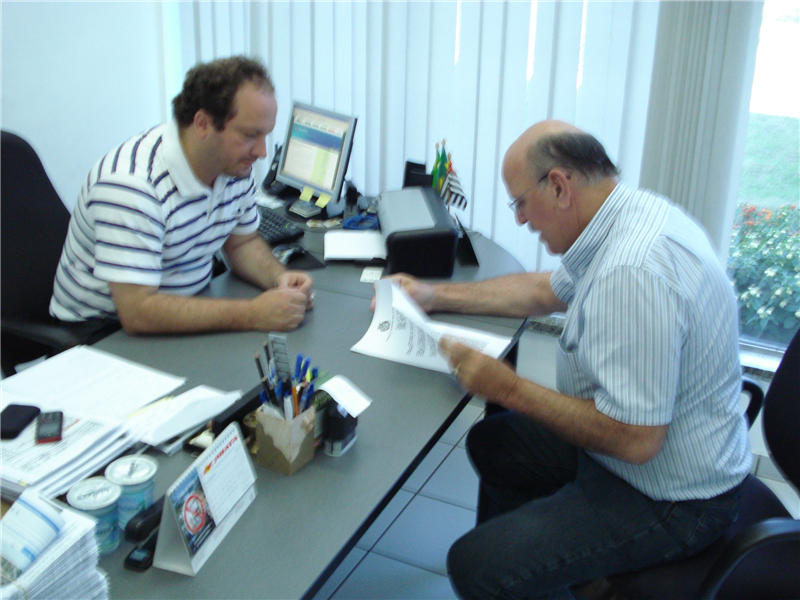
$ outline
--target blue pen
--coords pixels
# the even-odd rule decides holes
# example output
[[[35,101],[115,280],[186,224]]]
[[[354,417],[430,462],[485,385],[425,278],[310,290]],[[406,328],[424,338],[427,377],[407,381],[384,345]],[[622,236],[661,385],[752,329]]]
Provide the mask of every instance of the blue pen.
[[[298,354],[296,360],[294,375],[293,380],[296,382],[298,382],[300,378],[301,367],[303,360],[303,356],[300,354]]]
[[[303,398],[303,406],[302,410],[304,411],[310,408],[313,399],[314,391],[314,384],[310,383],[304,391]]]

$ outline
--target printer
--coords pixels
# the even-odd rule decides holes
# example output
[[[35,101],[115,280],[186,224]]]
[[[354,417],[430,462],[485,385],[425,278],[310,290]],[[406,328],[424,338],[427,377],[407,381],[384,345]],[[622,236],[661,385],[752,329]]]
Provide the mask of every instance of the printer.
[[[376,200],[376,208],[387,253],[387,268],[389,273],[404,272],[417,277],[447,278],[453,274],[458,238],[458,231],[441,198],[432,187],[406,187],[398,191],[380,193]]]

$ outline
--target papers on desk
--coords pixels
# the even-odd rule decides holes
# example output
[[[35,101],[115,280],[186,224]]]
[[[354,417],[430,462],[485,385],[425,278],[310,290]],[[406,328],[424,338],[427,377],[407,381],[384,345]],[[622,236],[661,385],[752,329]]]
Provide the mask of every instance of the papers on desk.
[[[381,232],[370,230],[329,230],[324,237],[324,260],[352,260],[369,261],[375,259],[386,259],[387,253],[385,241]]]
[[[89,476],[135,443],[135,439],[128,435],[121,422],[78,416],[65,412],[62,441],[45,444],[35,444],[35,425],[31,424],[15,439],[2,441],[3,466],[2,475],[2,486],[16,496],[29,484],[40,492],[42,496],[50,498],[63,494],[75,483]],[[3,403],[8,400],[7,394],[3,393]]]
[[[207,386],[201,385],[178,396],[165,398],[147,405],[129,416],[127,420],[128,427],[138,440],[153,446],[161,445],[169,440],[210,420],[233,404],[241,395],[240,391],[226,393]]]
[[[115,419],[123,419],[129,414],[182,385],[186,379],[164,373],[87,346],[77,346],[4,380],[2,384],[3,394],[12,393],[29,400],[28,404],[39,406],[43,410],[59,410],[77,413],[88,413],[94,416]]]
[[[352,351],[405,364],[445,373],[449,372],[447,361],[438,349],[439,340],[444,335],[497,359],[511,341],[510,337],[496,335],[469,328],[432,321],[403,289],[389,280],[381,280],[375,283],[376,305],[373,319],[364,337],[352,347]]]
[[[35,488],[46,498],[63,494],[75,483],[89,476],[140,441],[153,445],[157,445],[201,424],[224,410],[240,397],[240,392],[225,393],[202,385],[175,398],[154,402],[184,383],[185,379],[155,370],[89,347],[78,346],[2,381],[2,408],[11,403],[39,406],[43,410],[60,410],[65,414],[62,441],[45,444],[35,444],[35,423],[30,424],[15,440],[3,440],[0,446],[3,455],[2,484],[8,495],[16,498],[27,485]]]
[[[64,520],[64,524],[57,538],[50,543],[15,582],[3,586],[0,595],[5,600],[23,600],[29,598],[71,598],[104,599],[109,597],[109,584],[107,578],[98,568],[98,547],[94,533],[96,521],[92,517],[75,512],[68,508],[60,508],[60,513]]]

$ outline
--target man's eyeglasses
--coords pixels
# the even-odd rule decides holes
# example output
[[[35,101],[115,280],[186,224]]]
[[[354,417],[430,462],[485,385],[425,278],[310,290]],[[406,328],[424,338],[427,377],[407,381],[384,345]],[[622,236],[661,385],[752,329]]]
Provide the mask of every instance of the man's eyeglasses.
[[[529,187],[526,191],[509,202],[508,203],[509,208],[517,215],[524,207],[524,198],[532,189],[538,185],[543,181],[549,176],[550,171],[548,171],[534,184]]]

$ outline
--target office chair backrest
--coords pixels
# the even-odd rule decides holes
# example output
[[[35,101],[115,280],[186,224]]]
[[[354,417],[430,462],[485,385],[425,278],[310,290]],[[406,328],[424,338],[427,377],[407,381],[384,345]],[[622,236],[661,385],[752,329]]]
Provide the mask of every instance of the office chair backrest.
[[[0,286],[2,316],[42,322],[49,319],[49,305],[55,273],[67,232],[70,215],[51,183],[37,154],[27,142],[13,133],[2,131],[0,154],[0,192],[1,212],[0,227],[2,262]]]
[[[787,478],[800,491],[800,328],[794,335],[783,357],[766,394],[762,414],[765,440],[774,461]]]

